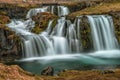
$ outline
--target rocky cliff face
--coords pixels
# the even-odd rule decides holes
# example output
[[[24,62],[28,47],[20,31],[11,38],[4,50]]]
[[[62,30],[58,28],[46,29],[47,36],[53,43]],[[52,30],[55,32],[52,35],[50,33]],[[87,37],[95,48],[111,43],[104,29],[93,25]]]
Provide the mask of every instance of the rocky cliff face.
[[[80,31],[81,31],[80,35],[81,33],[81,38],[83,50],[85,52],[93,49],[93,45],[91,44],[93,44],[92,40],[91,33],[90,25],[86,16],[84,16],[81,18],[80,27],[81,25]]]
[[[110,12],[109,15],[113,16],[113,19],[115,32],[116,37],[120,45],[120,11],[116,11],[118,12]]]
[[[9,16],[10,19],[21,19],[22,17],[22,19],[26,18],[26,15],[29,10],[30,9],[34,7],[37,7],[41,5],[35,5],[37,4],[33,5],[35,4],[31,5],[27,5],[17,4],[9,4],[5,3],[7,4],[3,3],[5,4],[1,3],[0,4],[0,11],[1,9],[0,14],[5,14],[3,15]]]
[[[10,21],[10,19],[19,19],[23,18],[23,19],[25,18],[27,13],[30,8],[38,6],[39,5],[30,5],[14,4],[8,4],[0,3],[0,62],[5,62],[12,61],[16,59],[21,58],[22,53],[21,46],[21,38],[20,40],[19,36],[16,35],[15,32],[14,32],[9,28],[5,25],[8,24]]]
[[[20,38],[16,35],[15,34],[12,30],[11,32],[11,28],[10,30],[6,25],[9,21],[10,23],[10,21],[9,17],[8,17],[4,15],[0,15],[0,62],[5,61],[10,61],[15,59],[20,56],[20,51],[21,49],[20,44],[21,46],[20,42]]]

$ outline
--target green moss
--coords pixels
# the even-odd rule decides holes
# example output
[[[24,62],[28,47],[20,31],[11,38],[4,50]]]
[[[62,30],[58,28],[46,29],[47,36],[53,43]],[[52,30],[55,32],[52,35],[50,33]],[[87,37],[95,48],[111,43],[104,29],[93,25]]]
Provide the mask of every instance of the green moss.
[[[54,27],[57,22],[56,23],[56,19],[59,18],[55,15],[47,12],[42,12],[44,13],[39,13],[31,18],[35,21],[35,26],[32,30],[32,32],[38,34],[43,31],[48,27],[49,20],[54,20],[53,25]]]
[[[58,19],[54,19],[53,23],[52,24],[53,28],[56,26],[57,22]]]
[[[34,27],[32,30],[32,32],[38,34],[43,31],[43,29],[38,27]]]

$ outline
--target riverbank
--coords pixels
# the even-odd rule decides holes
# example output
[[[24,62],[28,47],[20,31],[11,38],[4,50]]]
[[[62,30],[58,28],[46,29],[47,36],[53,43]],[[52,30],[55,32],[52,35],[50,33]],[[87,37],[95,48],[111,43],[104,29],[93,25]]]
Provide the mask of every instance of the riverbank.
[[[0,63],[0,80],[9,80],[7,79],[12,80],[120,80],[120,75],[119,77],[120,73],[120,69],[116,69],[102,70],[89,70],[85,71],[73,70],[67,70],[63,72],[60,72],[58,75],[54,76],[45,76],[35,75],[29,72],[25,71],[19,67],[20,66],[14,65],[8,66]]]

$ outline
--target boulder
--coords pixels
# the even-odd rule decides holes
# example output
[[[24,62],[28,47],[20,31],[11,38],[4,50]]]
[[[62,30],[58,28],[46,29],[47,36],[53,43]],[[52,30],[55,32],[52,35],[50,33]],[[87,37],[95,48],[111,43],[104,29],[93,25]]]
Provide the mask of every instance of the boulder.
[[[53,67],[50,66],[42,70],[41,75],[49,76],[53,76],[54,75],[54,71]]]
[[[9,17],[4,15],[0,15],[0,62],[5,62],[12,61],[16,59],[18,59],[18,57],[21,57],[21,38],[20,40],[19,36],[16,35],[15,32],[14,32],[9,28],[5,25],[10,22],[10,21]]]

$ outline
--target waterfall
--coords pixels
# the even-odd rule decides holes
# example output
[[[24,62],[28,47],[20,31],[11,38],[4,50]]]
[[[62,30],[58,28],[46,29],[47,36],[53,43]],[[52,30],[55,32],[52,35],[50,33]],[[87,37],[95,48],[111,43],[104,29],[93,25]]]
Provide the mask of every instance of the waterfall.
[[[58,15],[60,16],[64,16],[69,14],[69,9],[66,7],[62,6],[58,6]]]
[[[31,18],[32,16],[38,14],[36,13],[45,12],[49,12],[54,13],[54,10],[55,6],[52,6],[50,11],[49,9],[49,6],[45,6],[47,7],[31,9],[28,13],[26,17],[29,19],[25,21],[23,20],[11,20],[11,23],[7,25],[18,34],[20,35],[23,40],[24,54],[23,57],[27,58],[32,57],[44,56],[48,56],[64,54],[80,53],[82,49],[81,37],[80,32],[80,27],[82,27],[80,24],[82,16],[76,17],[75,21],[73,23],[69,20],[66,20],[65,15],[67,15],[69,14],[69,10],[67,7],[63,6],[59,6],[57,7],[58,11],[58,16],[60,16],[60,17],[57,21],[57,23],[55,27],[52,25],[54,21],[55,20],[50,20],[48,24],[48,26],[45,31],[44,31],[39,34],[38,35],[31,32],[31,29],[34,28],[35,24],[35,23]],[[95,51],[106,50],[113,50],[118,48],[119,47],[115,44],[118,44],[115,37],[114,31],[112,18],[110,16],[104,15],[97,15],[95,16],[87,16],[88,20],[90,25],[92,38]]]
[[[94,41],[93,46],[94,44],[94,49],[98,51],[99,50],[107,50],[116,49],[119,47],[115,44],[117,43],[115,39],[117,38],[115,38],[114,29],[113,22],[111,17],[106,15],[102,15],[98,16],[99,15],[95,16],[87,16],[90,23],[90,25],[92,32],[91,30],[92,33],[93,43]]]
[[[52,35],[62,36],[66,36],[64,34],[65,30],[64,32],[65,28],[64,30],[65,27],[65,23],[66,23],[65,17],[60,17],[62,18],[58,19],[58,24],[57,24],[52,32]]]
[[[37,13],[45,12],[49,12],[53,14],[54,14],[54,11],[56,6],[45,6],[41,8],[34,8],[29,10],[26,16],[26,18],[30,18],[35,15],[37,15]],[[68,8],[64,6],[58,6],[57,8],[57,12],[58,16],[64,16],[69,14],[70,12]],[[49,9],[50,9],[50,10],[49,11]]]
[[[37,15],[37,13],[44,12],[48,12],[48,7],[44,7],[42,8],[38,8],[30,9],[27,14],[26,17],[26,18],[30,18],[35,15]]]

